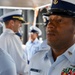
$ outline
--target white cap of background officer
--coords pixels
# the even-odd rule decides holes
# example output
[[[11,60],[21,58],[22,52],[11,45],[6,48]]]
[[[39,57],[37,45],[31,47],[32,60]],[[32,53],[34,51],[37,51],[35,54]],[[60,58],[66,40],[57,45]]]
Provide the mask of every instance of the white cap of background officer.
[[[30,33],[37,33],[40,37],[42,34],[41,30],[37,27],[35,26],[31,26],[30,29]]]

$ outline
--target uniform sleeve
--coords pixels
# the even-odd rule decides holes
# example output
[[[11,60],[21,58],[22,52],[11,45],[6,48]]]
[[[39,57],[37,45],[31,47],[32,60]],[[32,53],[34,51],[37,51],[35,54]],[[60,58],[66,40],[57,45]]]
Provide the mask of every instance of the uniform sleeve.
[[[13,66],[13,67],[6,70],[1,73],[0,75],[17,75],[15,66]]]
[[[0,48],[0,75],[17,75],[16,67],[14,61],[8,53]]]
[[[27,51],[27,46],[26,48],[25,46],[24,53],[26,56],[27,57],[28,56]]]

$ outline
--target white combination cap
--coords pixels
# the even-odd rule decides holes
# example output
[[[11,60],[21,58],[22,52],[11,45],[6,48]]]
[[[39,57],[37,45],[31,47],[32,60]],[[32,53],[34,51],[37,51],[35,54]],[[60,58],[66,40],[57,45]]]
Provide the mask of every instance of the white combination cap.
[[[23,24],[25,22],[22,15],[22,10],[16,10],[5,14],[0,17],[4,22],[10,20],[18,20],[22,22]]]
[[[35,26],[31,26],[30,29],[30,33],[38,33],[39,36],[43,35],[42,34],[41,30],[37,27]]]

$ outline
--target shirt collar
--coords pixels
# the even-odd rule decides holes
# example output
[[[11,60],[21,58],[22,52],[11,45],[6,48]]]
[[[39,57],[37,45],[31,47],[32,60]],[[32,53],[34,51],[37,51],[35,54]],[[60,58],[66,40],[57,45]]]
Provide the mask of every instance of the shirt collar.
[[[69,47],[65,53],[62,54],[73,64],[75,63],[75,44],[73,44],[70,48]]]
[[[37,43],[38,41],[37,37],[32,43]]]
[[[75,45],[74,43],[71,47],[66,50],[67,51],[62,54],[63,55],[73,64],[75,63],[75,57],[74,59],[75,55]],[[44,60],[49,59],[50,55],[52,58],[52,51],[50,47],[50,50],[46,52],[45,57],[44,55]]]
[[[6,28],[4,32],[9,33],[15,34],[13,30]]]
[[[51,47],[49,51],[48,49],[44,57],[44,60],[48,59],[51,55],[52,57],[52,52]]]

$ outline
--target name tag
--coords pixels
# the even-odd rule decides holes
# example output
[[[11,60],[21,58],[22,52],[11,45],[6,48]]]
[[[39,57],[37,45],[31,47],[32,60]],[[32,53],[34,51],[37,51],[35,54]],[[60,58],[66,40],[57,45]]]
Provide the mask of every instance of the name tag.
[[[41,70],[32,68],[31,67],[30,71],[39,72],[41,72]]]

